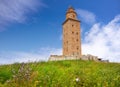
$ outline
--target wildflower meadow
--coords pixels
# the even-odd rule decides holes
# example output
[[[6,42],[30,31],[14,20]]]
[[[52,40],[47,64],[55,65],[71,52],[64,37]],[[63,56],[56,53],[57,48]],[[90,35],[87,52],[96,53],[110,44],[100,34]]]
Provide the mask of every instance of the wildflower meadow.
[[[7,65],[0,65],[0,87],[120,87],[120,64],[118,63],[111,63],[97,62],[91,61],[73,60],[74,61],[66,60],[68,61],[63,61],[41,62],[23,63],[18,63]]]

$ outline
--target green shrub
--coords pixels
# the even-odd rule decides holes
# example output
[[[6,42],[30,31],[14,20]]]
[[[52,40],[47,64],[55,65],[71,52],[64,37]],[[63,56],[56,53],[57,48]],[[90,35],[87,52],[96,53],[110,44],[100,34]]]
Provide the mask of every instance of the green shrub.
[[[36,77],[38,76],[38,72],[36,71],[32,71],[32,70],[29,66],[28,64],[22,63],[20,66],[20,67],[16,73],[16,70],[13,71],[13,75],[12,79],[8,80],[6,83],[6,87],[32,87],[36,85],[35,81],[36,83]]]

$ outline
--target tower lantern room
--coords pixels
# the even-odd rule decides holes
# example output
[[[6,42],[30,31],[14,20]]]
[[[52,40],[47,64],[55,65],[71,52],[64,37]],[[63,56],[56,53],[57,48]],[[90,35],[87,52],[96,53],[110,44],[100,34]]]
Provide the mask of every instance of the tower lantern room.
[[[76,12],[75,12],[73,7],[69,7],[69,8],[66,13],[66,19],[70,19],[69,18],[73,19],[77,19],[77,15]]]

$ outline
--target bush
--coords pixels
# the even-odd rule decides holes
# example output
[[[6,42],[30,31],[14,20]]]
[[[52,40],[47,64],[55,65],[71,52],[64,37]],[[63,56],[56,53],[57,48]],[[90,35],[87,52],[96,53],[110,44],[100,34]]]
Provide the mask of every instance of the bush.
[[[28,64],[22,63],[20,66],[20,67],[17,72],[14,70],[13,71],[13,75],[12,79],[8,80],[6,83],[6,87],[31,87],[35,86],[36,87],[35,85],[37,85],[36,82],[36,78],[38,74],[38,72],[36,71],[32,71],[32,70],[29,66]]]

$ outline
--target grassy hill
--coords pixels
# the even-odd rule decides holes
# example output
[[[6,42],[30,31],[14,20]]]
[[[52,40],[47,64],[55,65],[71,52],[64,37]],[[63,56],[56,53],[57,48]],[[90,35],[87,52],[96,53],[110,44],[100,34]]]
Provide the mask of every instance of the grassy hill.
[[[120,64],[114,63],[104,63],[100,62],[88,61],[75,60],[73,61],[66,61],[48,62],[38,62],[23,64],[25,63],[20,64],[16,63],[11,65],[1,65],[0,68],[0,87],[120,87]]]

